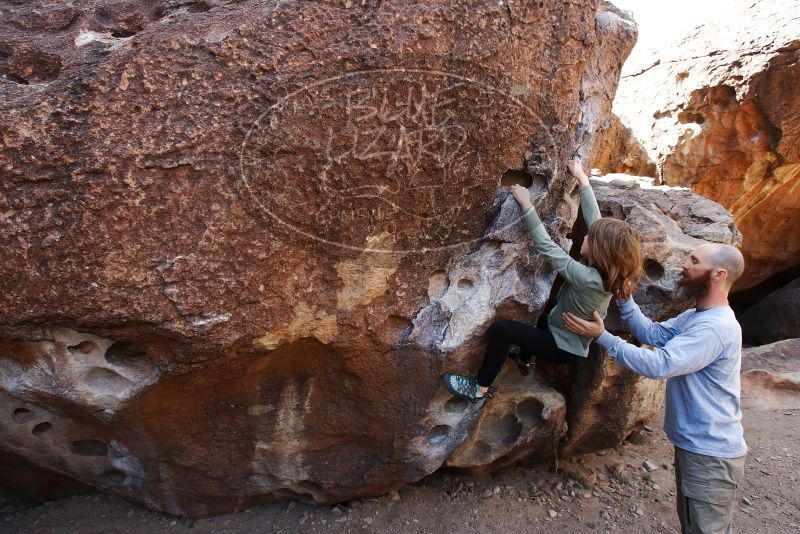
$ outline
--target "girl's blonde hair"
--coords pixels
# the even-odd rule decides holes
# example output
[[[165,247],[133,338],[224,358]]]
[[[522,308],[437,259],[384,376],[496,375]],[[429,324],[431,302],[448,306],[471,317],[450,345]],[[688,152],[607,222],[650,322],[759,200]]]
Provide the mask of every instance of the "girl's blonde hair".
[[[588,229],[589,248],[592,264],[597,267],[603,277],[605,289],[618,298],[629,299],[643,274],[643,256],[639,233],[626,222],[610,218],[601,218],[594,222]]]

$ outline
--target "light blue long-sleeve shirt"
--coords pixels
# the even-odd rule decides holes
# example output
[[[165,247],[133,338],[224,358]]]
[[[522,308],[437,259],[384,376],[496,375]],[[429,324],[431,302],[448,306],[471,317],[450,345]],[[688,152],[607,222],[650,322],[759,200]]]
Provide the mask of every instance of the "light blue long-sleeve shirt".
[[[641,342],[653,346],[655,350],[637,347],[606,331],[597,340],[616,362],[643,376],[654,379],[667,379],[664,431],[675,446],[698,454],[727,458],[739,457],[747,453],[741,421],[740,395],[741,329],[731,308],[723,306],[702,310],[691,309],[667,321],[656,323],[644,316],[636,303],[632,300],[618,302],[622,318],[632,334]]]

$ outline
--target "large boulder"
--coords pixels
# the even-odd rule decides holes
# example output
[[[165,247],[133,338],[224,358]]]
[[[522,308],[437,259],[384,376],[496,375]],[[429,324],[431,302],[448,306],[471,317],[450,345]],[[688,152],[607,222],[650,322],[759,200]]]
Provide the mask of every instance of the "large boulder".
[[[612,6],[551,0],[507,3],[421,2],[99,1],[3,3],[0,36],[0,170],[0,240],[4,297],[0,303],[0,447],[29,461],[157,510],[197,516],[239,509],[268,498],[288,496],[322,503],[383,492],[427,475],[442,466],[491,467],[526,457],[547,457],[564,435],[568,406],[557,385],[539,376],[524,384],[506,375],[494,411],[461,405],[444,392],[439,377],[444,370],[471,370],[480,360],[484,331],[496,316],[533,321],[543,312],[555,274],[531,249],[514,201],[499,186],[517,182],[529,186],[550,233],[564,246],[577,213],[576,188],[563,163],[578,150],[589,149],[612,96],[619,67],[633,44],[634,25]]]
[[[614,110],[642,143],[658,166],[658,175],[665,184],[689,186],[696,192],[721,204],[733,213],[744,238],[743,249],[748,268],[737,286],[738,290],[747,289],[775,274],[800,265],[800,233],[795,231],[800,224],[800,90],[796,82],[800,75],[800,0],[759,0],[754,2],[738,3],[714,21],[694,30],[683,38],[660,49],[644,63],[626,66],[614,104]],[[613,168],[614,161],[642,157],[634,147],[622,143],[618,146],[625,154],[609,160]]]
[[[748,341],[759,344],[765,344],[792,338],[800,338],[800,277],[771,293],[748,309],[742,316],[743,334]]]

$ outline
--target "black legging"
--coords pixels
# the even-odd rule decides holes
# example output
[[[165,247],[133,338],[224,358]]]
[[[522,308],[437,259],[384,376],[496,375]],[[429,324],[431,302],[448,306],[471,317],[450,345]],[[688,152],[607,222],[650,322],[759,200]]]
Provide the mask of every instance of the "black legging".
[[[483,362],[476,378],[480,386],[487,387],[491,385],[499,373],[507,357],[509,345],[514,344],[522,348],[518,358],[523,361],[530,361],[534,355],[538,359],[554,364],[566,364],[580,357],[557,347],[552,334],[546,329],[546,325],[536,326],[512,320],[498,320],[493,323],[488,331],[488,344]]]

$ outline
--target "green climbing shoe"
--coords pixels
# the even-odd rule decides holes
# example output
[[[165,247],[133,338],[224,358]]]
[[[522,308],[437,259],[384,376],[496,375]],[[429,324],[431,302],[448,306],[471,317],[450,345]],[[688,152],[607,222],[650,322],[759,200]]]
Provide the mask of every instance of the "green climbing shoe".
[[[442,377],[446,388],[454,395],[458,397],[469,401],[475,403],[487,400],[492,397],[492,391],[491,387],[484,395],[479,395],[480,386],[475,379],[453,373],[444,373]]]

